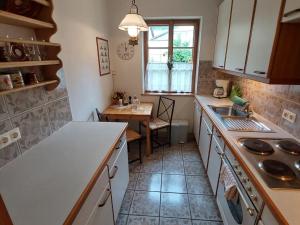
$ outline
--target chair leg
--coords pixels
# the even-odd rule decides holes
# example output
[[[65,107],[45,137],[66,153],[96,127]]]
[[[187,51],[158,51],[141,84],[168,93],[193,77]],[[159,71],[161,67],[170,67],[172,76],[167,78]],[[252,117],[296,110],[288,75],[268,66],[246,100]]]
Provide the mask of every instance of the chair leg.
[[[168,131],[169,135],[168,133],[169,143],[168,142],[169,146],[170,148],[171,146],[171,131],[172,133],[171,129],[171,125],[169,128],[169,133]]]
[[[142,145],[141,147],[142,143],[140,138],[139,143],[139,155],[140,163],[142,164],[143,163],[142,154],[142,147],[141,149]]]

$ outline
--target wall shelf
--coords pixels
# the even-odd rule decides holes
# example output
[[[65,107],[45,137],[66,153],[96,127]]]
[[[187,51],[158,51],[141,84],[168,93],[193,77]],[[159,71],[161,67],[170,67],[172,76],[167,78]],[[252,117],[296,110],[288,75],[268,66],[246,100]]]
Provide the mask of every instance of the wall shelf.
[[[10,90],[4,91],[0,91],[0,95],[4,95],[8,94],[22,91],[26,90],[40,87],[49,85],[58,83],[60,81],[56,80],[51,80],[53,81],[43,81],[37,84],[32,85],[28,85],[20,88],[15,88]]]
[[[35,45],[50,46],[58,47],[61,45],[58,43],[54,43],[43,41],[27,40],[12,38],[6,38],[0,37],[0,42],[9,42],[14,43],[31,44]]]
[[[43,66],[52,65],[56,65],[60,64],[60,61],[58,60],[46,60],[44,61],[32,61],[14,62],[0,62],[0,69],[16,68],[23,67]]]
[[[23,16],[8,12],[1,10],[0,11],[0,23],[2,23],[11,25],[22,26],[36,29],[47,28],[53,28],[55,27],[54,24],[49,23],[39,20],[38,20]]]
[[[33,1],[47,7],[50,7],[51,6],[49,2],[46,0],[31,0]]]

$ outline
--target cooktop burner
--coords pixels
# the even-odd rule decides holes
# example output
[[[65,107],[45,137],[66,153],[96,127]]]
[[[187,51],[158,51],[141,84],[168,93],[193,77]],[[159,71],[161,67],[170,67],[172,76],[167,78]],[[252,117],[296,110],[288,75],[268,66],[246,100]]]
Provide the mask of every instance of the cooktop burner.
[[[279,147],[285,152],[286,152],[293,155],[300,155],[300,144],[297,143],[297,142],[289,140],[282,140],[278,142]]]
[[[243,145],[245,146],[247,150],[255,154],[262,155],[270,155],[275,152],[272,146],[266,142],[258,139],[247,139],[243,141]]]
[[[296,177],[296,176],[292,169],[287,165],[286,164],[276,160],[265,160],[259,163],[259,167],[263,170],[269,175],[277,179],[284,181],[291,181],[295,179]]]

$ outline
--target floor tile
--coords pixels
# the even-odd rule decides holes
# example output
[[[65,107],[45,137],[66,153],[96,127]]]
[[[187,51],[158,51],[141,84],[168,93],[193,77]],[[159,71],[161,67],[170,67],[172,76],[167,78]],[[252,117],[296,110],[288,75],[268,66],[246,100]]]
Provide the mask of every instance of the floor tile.
[[[221,221],[221,220],[216,202],[214,196],[198,195],[189,195],[190,209],[191,209],[192,219],[209,220]]]
[[[186,180],[188,192],[190,194],[200,194],[209,195],[213,195],[209,182],[208,177],[205,175],[201,175],[203,176],[186,176]]]
[[[184,162],[185,161],[201,161],[200,155],[199,151],[191,150],[183,150],[182,153]]]
[[[139,162],[136,162],[129,164],[129,172],[132,173],[139,173],[140,172],[141,164]]]
[[[221,222],[208,221],[198,220],[193,220],[192,223],[194,225],[223,225],[223,223]]]
[[[159,216],[160,198],[160,193],[158,192],[151,192],[139,191],[135,191],[132,204],[130,210],[130,214],[140,215],[153,216]]]
[[[141,216],[137,216],[129,215],[127,225],[159,225],[159,217],[151,217]]]
[[[161,189],[161,174],[145,173],[140,173],[138,178],[136,186],[136,190],[153,191],[160,191]]]
[[[162,187],[161,191],[164,192],[185,193],[187,193],[185,176],[183,175],[171,175],[163,174],[162,177]]]
[[[190,218],[190,212],[188,198],[187,194],[164,193],[161,193],[161,201],[160,216],[165,217],[187,218]]]
[[[160,225],[192,225],[192,224],[191,220],[187,219],[170,218],[165,218],[161,217],[160,220]]]
[[[163,161],[163,173],[166,174],[184,174],[184,170],[183,163],[182,161]]]
[[[160,149],[156,149],[150,156],[145,156],[144,154],[144,157],[146,161],[149,160],[162,160],[163,156],[163,150],[161,147]]]
[[[129,213],[131,204],[133,199],[134,193],[134,191],[132,190],[127,190],[125,194],[124,199],[123,199],[120,211],[120,213],[127,214]]]
[[[184,164],[184,168],[186,176],[187,175],[204,175],[205,173],[205,172],[202,162],[197,161],[193,161],[189,162],[185,161]]]
[[[126,225],[127,223],[127,221],[128,215],[123,214],[119,214],[116,222],[116,225]]]
[[[164,150],[163,156],[163,160],[167,160],[172,161],[182,160],[182,155],[181,150]]]
[[[127,188],[128,189],[134,190],[136,185],[139,174],[137,173],[130,173],[129,176],[129,182]]]
[[[160,160],[145,160],[141,166],[140,172],[147,173],[161,173],[162,171],[162,161]]]

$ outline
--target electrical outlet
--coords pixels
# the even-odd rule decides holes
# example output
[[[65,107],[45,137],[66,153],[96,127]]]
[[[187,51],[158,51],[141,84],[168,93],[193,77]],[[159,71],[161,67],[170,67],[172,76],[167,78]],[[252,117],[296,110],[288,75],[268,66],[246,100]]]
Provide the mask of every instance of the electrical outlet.
[[[283,118],[291,123],[294,123],[296,119],[296,114],[286,109],[285,108],[282,115],[282,119]]]
[[[12,142],[16,142],[17,140],[21,139],[21,134],[19,128],[14,128],[13,130],[9,131],[10,138]]]
[[[1,135],[0,136],[0,149],[2,149],[11,144],[10,134],[11,133],[7,132]]]

